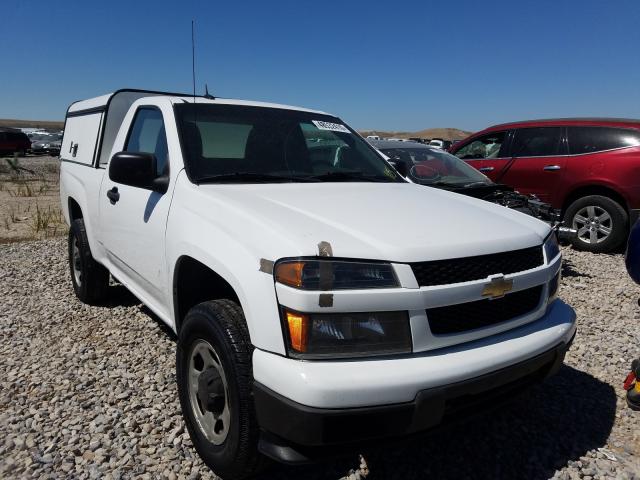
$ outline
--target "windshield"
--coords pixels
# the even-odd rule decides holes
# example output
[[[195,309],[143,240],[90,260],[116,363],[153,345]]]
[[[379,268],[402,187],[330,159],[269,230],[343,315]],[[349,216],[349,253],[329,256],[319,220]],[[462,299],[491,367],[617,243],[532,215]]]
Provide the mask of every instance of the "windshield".
[[[426,185],[442,185],[463,186],[480,183],[491,184],[491,180],[462,160],[444,151],[429,148],[411,147],[404,148],[382,148],[381,151],[392,160],[400,160],[407,163],[410,177],[415,182]]]
[[[402,182],[401,176],[367,143],[335,117],[293,110],[235,105],[193,104],[180,104],[175,106],[176,117],[180,131],[187,172],[194,183],[210,182],[259,183],[326,181],[369,181]]]

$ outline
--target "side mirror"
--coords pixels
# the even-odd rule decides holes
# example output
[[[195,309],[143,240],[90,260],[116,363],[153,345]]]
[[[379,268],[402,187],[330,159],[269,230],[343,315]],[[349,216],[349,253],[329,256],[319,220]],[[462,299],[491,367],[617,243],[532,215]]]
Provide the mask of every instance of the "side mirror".
[[[119,152],[113,155],[109,164],[109,178],[114,182],[135,187],[147,189],[161,193],[165,193],[168,188],[169,180],[168,176],[158,176],[156,172],[157,170],[157,160],[154,154],[141,152]]]
[[[402,160],[398,159],[390,159],[389,162],[397,171],[398,173],[404,177],[407,177],[409,170],[406,162]]]

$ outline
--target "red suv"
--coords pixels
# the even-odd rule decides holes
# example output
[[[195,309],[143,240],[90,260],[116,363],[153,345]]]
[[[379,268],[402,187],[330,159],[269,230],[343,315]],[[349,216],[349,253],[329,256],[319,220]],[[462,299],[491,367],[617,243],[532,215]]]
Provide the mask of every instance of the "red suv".
[[[573,243],[578,248],[595,252],[606,252],[614,250],[626,240],[629,229],[640,213],[640,120],[598,119],[555,119],[517,122],[493,126],[475,134],[454,145],[450,151],[497,182],[513,186],[523,194],[532,194],[562,210],[565,223],[579,232]]]

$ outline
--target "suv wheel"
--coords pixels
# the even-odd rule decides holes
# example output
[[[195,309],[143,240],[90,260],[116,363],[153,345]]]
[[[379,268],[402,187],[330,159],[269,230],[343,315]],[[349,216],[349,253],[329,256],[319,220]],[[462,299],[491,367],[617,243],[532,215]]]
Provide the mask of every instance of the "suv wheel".
[[[577,236],[572,243],[578,249],[599,253],[609,252],[619,247],[626,237],[628,226],[628,216],[625,210],[620,204],[608,197],[597,195],[590,195],[578,199],[569,206],[565,214],[566,224],[577,230]]]
[[[189,310],[179,334],[176,358],[176,371],[178,391],[184,419],[191,439],[197,452],[206,464],[218,475],[224,478],[245,478],[253,475],[262,467],[264,460],[257,448],[259,434],[251,390],[252,380],[251,354],[252,349],[242,309],[235,303],[229,300],[216,300],[202,303]]]
[[[94,260],[90,250],[83,219],[76,219],[71,223],[68,240],[68,251],[70,274],[74,291],[79,300],[87,304],[97,304],[102,302],[106,298],[109,285],[109,271],[103,266]]]

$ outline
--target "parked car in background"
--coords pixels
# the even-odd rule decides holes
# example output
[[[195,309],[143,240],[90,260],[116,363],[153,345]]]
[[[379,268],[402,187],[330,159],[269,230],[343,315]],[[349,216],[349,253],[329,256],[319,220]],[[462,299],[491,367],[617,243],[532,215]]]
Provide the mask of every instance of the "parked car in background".
[[[497,182],[511,185],[523,194],[533,194],[561,211],[566,225],[577,230],[577,235],[573,241],[575,247],[594,252],[609,252],[620,247],[627,238],[630,224],[634,223],[640,212],[640,120],[608,119],[563,119],[524,121],[493,126],[471,136],[453,147],[451,152]]]
[[[21,156],[24,156],[31,147],[31,143],[28,136],[19,130],[11,128],[0,128],[0,154],[10,154],[17,153]]]
[[[432,139],[428,144],[429,146],[440,149],[447,150],[451,147],[452,143],[451,141],[440,139]]]
[[[44,135],[36,135],[32,136],[31,151],[36,154],[42,154],[59,155],[61,146],[62,135],[56,134],[48,134]]]
[[[533,196],[522,195],[509,186],[495,183],[487,177],[458,158],[440,149],[417,143],[404,143],[384,141],[370,141],[372,145],[384,154],[395,167],[414,183],[446,190],[485,200],[505,206],[540,219],[554,226],[560,223],[560,212]],[[558,233],[560,238],[569,239],[576,233],[565,227],[558,225]]]
[[[630,231],[630,234],[627,243],[625,258],[625,262],[628,274],[636,283],[640,284],[640,219],[635,222]]]

